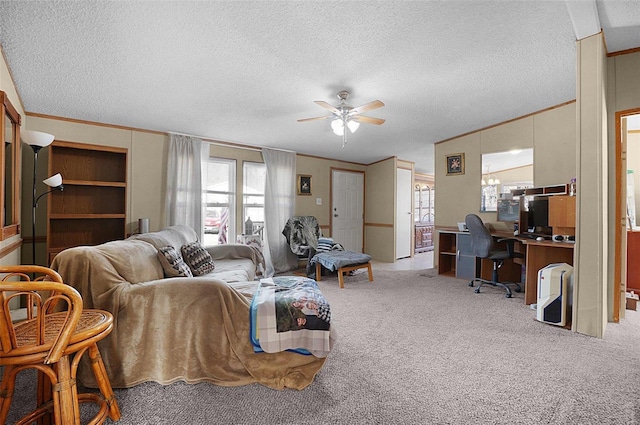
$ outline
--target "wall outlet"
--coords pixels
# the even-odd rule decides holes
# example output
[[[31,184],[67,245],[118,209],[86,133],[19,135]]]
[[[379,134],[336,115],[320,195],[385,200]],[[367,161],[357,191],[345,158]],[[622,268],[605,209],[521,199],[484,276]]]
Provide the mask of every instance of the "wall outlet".
[[[318,206],[322,205],[322,198],[316,198],[316,205]]]

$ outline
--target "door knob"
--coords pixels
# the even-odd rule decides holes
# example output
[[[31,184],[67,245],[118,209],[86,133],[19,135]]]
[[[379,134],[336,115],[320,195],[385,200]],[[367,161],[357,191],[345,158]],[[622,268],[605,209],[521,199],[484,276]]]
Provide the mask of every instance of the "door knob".
[[[338,217],[338,214],[334,214],[334,217]]]

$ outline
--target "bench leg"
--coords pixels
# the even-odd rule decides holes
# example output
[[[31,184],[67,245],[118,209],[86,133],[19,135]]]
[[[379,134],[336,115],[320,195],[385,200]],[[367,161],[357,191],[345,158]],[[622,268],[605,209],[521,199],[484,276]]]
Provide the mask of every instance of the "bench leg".
[[[321,265],[318,261],[318,263],[316,263],[316,273],[315,280],[319,282],[321,279]]]
[[[366,267],[368,271],[368,275],[369,281],[373,281],[373,276],[372,272],[371,263],[369,263],[352,266],[346,266],[338,269],[338,277],[340,288],[344,288],[344,273],[346,273],[358,269],[364,268]]]

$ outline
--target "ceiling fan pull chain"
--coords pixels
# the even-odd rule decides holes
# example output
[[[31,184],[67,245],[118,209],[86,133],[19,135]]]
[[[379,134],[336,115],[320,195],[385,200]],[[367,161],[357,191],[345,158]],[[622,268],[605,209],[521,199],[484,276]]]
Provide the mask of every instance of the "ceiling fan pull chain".
[[[342,149],[344,149],[346,145],[347,141],[347,134],[348,130],[346,116],[344,113],[342,117],[343,123],[343,134]]]

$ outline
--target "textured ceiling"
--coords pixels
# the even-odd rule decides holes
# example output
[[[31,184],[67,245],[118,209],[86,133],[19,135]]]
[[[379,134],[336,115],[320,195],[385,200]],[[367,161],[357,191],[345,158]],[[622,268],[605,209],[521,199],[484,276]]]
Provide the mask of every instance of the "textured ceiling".
[[[434,172],[432,143],[575,99],[575,33],[564,1],[223,1],[160,2],[140,1],[24,2],[0,1],[0,41],[26,111],[152,130],[183,133],[247,145],[277,147],[302,153],[368,164],[393,155],[415,162],[417,171]],[[312,102],[319,99],[337,105],[337,91],[350,90],[350,104],[357,106],[379,98],[386,106],[366,114],[387,120],[382,126],[363,124],[341,150],[341,138],[332,134],[328,120],[300,123],[296,119],[326,115],[327,111]],[[595,2],[609,52],[640,47],[640,1],[607,0]]]

